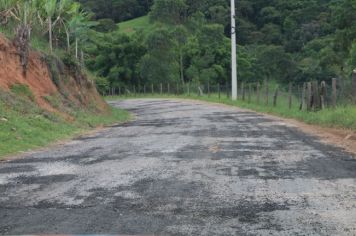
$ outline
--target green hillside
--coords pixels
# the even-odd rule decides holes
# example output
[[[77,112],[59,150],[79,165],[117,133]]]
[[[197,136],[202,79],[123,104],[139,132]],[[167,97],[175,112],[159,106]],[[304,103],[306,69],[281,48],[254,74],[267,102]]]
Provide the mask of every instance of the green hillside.
[[[135,18],[135,19],[119,23],[118,25],[119,27],[119,32],[131,35],[136,32],[141,31],[146,32],[151,30],[154,28],[154,24],[149,22],[149,17],[147,16],[142,16],[144,17]]]

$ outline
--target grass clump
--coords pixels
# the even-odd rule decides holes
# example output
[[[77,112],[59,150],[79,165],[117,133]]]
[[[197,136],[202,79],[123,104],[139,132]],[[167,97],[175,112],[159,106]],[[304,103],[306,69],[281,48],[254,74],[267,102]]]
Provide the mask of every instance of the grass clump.
[[[48,95],[43,97],[45,101],[49,103],[53,108],[59,109],[62,104],[63,106],[63,103],[62,103],[60,98],[59,95]]]
[[[32,101],[36,100],[30,89],[28,86],[29,85],[19,84],[13,84],[12,86],[11,84],[10,90],[15,94],[23,97],[28,98]]]

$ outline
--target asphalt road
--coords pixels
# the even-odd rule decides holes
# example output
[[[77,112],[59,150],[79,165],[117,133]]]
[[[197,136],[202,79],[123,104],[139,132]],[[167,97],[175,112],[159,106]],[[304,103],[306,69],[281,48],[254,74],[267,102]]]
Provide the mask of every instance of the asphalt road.
[[[74,140],[62,146],[30,154],[25,157],[0,164],[0,234],[89,234],[166,235],[356,235],[356,159],[339,149],[321,143],[314,137],[302,133],[294,127],[276,119],[234,108],[196,102],[172,100],[150,100],[113,101],[114,106],[126,108],[137,115],[136,121],[106,129],[96,134]]]

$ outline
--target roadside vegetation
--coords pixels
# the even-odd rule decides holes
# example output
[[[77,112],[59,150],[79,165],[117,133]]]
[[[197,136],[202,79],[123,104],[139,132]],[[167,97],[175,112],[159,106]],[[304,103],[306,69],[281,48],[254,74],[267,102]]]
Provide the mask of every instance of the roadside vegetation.
[[[130,114],[122,110],[113,108],[105,114],[99,114],[94,111],[91,112],[86,109],[80,110],[71,110],[71,117],[49,112],[40,108],[36,103],[28,99],[27,90],[23,91],[16,88],[15,92],[8,92],[0,91],[0,160],[4,156],[22,151],[26,151],[45,146],[55,141],[72,137],[94,128],[126,121],[130,119]],[[24,94],[19,97],[19,93]]]
[[[115,0],[106,1],[112,8],[95,3],[91,0],[80,0],[85,8],[91,10],[97,20],[111,20],[119,26],[105,32],[95,33],[95,39],[86,52],[88,56],[86,61],[88,68],[102,78],[98,81],[100,93],[108,93],[109,88],[116,88],[126,86],[163,83],[198,84],[224,85],[230,83],[230,1],[222,0],[211,1],[175,0],[135,1]],[[333,77],[344,83],[350,82],[352,72],[356,67],[356,14],[356,0],[315,0],[309,1],[299,0],[295,1],[275,0],[271,1],[249,0],[239,0],[237,6],[238,77],[240,82],[251,83],[267,81],[278,83],[284,86],[291,82],[298,85],[311,81],[326,81],[329,85]],[[138,13],[132,9],[141,9]],[[128,14],[122,14],[125,9]]]
[[[78,2],[70,0],[31,0],[27,1],[17,0],[2,0],[0,6],[1,58],[7,58],[7,68],[1,68],[0,99],[0,159],[7,155],[38,148],[59,140],[69,138],[95,128],[126,121],[131,118],[128,112],[118,109],[111,108],[105,104],[99,96],[92,81],[94,75],[87,71],[84,64],[85,59],[84,50],[88,40],[87,36],[98,23],[92,20],[90,13],[84,11]],[[18,60],[21,64],[22,72],[18,67]],[[11,70],[13,74],[7,74],[7,69]],[[13,56],[15,49],[18,56]],[[5,40],[4,35],[12,41]],[[30,53],[34,50],[41,53]]]

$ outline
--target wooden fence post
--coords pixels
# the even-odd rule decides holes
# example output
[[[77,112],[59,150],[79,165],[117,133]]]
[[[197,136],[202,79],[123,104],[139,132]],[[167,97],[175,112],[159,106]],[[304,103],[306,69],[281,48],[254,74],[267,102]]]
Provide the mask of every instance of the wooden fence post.
[[[187,85],[188,89],[188,96],[190,96],[190,81]]]
[[[176,95],[180,94],[179,93],[179,85],[177,81],[176,86]]]
[[[307,110],[310,111],[312,107],[312,83],[310,82],[308,82],[307,85]]]
[[[352,78],[352,99],[353,103],[356,103],[356,68],[354,71],[353,69]]]
[[[277,105],[277,101],[279,92],[279,88],[277,85],[277,87],[274,94],[273,99],[273,106],[276,107]]]
[[[337,82],[336,78],[333,78],[332,81],[332,104],[333,108],[336,108],[337,92]]]
[[[155,85],[151,84],[151,93],[153,96],[154,92],[154,86]]]
[[[121,96],[121,86],[119,86],[118,91],[118,96]]]
[[[320,98],[321,108],[322,110],[325,109],[325,99],[327,94],[326,85],[325,81],[322,81],[321,83],[320,94]]]
[[[229,97],[229,90],[228,83],[226,83],[226,93],[228,99]]]
[[[300,106],[301,107],[300,109],[304,111],[307,109],[308,98],[307,97],[307,83],[303,83],[302,92],[302,102]]]
[[[146,93],[146,85],[144,85],[144,91],[143,92],[145,96]]]
[[[167,93],[169,96],[170,92],[170,83],[168,83],[167,86]]]
[[[163,92],[163,85],[164,84],[160,83],[160,92],[161,96]]]
[[[256,90],[257,96],[256,94],[257,98],[257,103],[259,106],[260,100],[260,84],[261,83],[257,82],[257,92]]]
[[[269,91],[268,80],[265,80],[264,84],[265,82],[265,97],[266,105],[270,104],[269,103]]]
[[[251,95],[252,91],[251,84],[249,84],[248,87],[248,103],[251,103]]]
[[[221,98],[221,91],[220,82],[218,85],[218,97],[220,101]]]
[[[319,85],[317,81],[314,81],[312,84],[313,97],[312,101],[313,105],[313,110],[316,111],[320,109],[321,109],[320,93],[319,89]]]
[[[306,83],[303,83],[303,84],[301,88],[301,97],[300,110],[305,110],[306,104]]]
[[[292,82],[289,83],[288,99],[288,106],[290,110],[292,107]]]
[[[242,101],[245,101],[245,87],[244,82],[241,82],[241,97]]]
[[[208,91],[207,90],[208,93],[208,97],[210,97],[210,82],[208,80],[208,89],[207,87]]]

